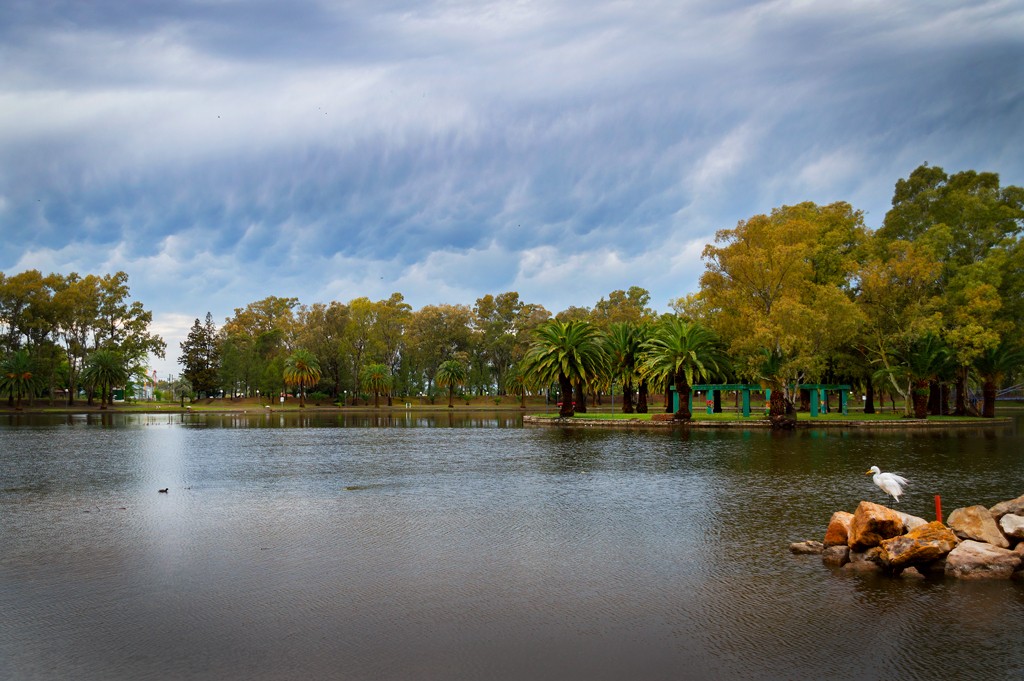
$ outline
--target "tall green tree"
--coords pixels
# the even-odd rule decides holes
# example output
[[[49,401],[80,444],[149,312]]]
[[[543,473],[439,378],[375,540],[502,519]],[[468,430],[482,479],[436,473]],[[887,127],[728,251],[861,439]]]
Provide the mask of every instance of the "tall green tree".
[[[758,215],[739,223],[735,229],[718,231],[714,245],[708,245],[702,253],[708,268],[701,278],[701,290],[698,297],[676,302],[681,307],[693,310],[727,342],[739,375],[750,377],[762,371],[765,350],[780,360],[776,367],[781,373],[777,382],[788,394],[789,386],[819,378],[827,371],[831,357],[856,337],[863,318],[852,300],[867,236],[862,214],[843,202],[822,206],[808,202],[774,209],[770,215]]]
[[[479,337],[480,354],[489,371],[488,382],[492,380],[500,393],[505,391],[505,376],[515,361],[515,349],[518,329],[524,307],[517,292],[512,291],[495,295],[488,294],[478,299],[473,309],[473,324]]]
[[[595,305],[591,313],[591,318],[601,329],[608,329],[612,323],[629,323],[636,324],[653,321],[656,317],[654,311],[649,307],[650,297],[650,292],[640,286],[631,286],[627,291],[617,290],[610,292],[607,299],[602,297]]]
[[[691,387],[696,380],[708,379],[727,371],[729,364],[724,345],[717,334],[709,328],[697,322],[688,321],[676,316],[669,316],[662,319],[654,326],[651,337],[643,346],[640,370],[643,374],[673,381],[679,401],[679,407],[674,415],[674,420],[689,421],[692,417],[689,406]]]
[[[400,371],[405,345],[405,329],[411,314],[411,306],[404,301],[404,296],[396,291],[387,299],[376,302],[372,331],[375,346],[378,350],[378,359],[388,367],[392,377],[392,389],[388,395],[388,406],[392,406],[392,396],[408,386],[399,386]]]
[[[435,376],[435,382],[439,387],[446,388],[448,392],[448,408],[453,408],[454,391],[458,387],[464,386],[468,378],[468,373],[464,363],[456,359],[450,359],[441,363]]]
[[[412,314],[408,323],[408,336],[406,346],[415,374],[420,377],[428,394],[432,393],[434,378],[441,363],[447,359],[469,351],[472,343],[471,333],[472,311],[466,305],[426,305]]]
[[[573,417],[576,410],[573,403],[573,384],[582,385],[598,378],[604,365],[604,353],[598,329],[588,322],[575,320],[566,322],[555,319],[540,324],[534,332],[534,341],[524,360],[524,369],[539,382],[545,384],[558,383],[561,402],[559,418]]]
[[[333,398],[339,396],[344,388],[351,389],[354,385],[351,365],[345,352],[344,342],[347,325],[349,321],[347,305],[333,301],[327,304],[317,303],[310,306],[300,306],[297,315],[300,330],[298,338],[301,346],[306,348],[315,354],[322,370],[322,381],[328,387]]]
[[[149,328],[152,323],[152,313],[146,310],[140,301],[131,301],[127,273],[120,271],[114,274],[101,277],[98,281],[97,292],[98,296],[97,311],[93,329],[93,348],[106,348],[114,350],[119,354],[132,372],[144,371],[148,363],[148,356],[152,354],[160,358],[164,357],[166,344],[160,336],[150,332]]]
[[[303,348],[298,348],[286,360],[283,375],[285,384],[299,387],[300,408],[305,408],[305,396],[306,388],[317,384],[322,376],[318,360],[311,352]]]
[[[220,371],[220,346],[217,331],[212,319],[212,314],[208,312],[204,325],[196,318],[185,341],[180,342],[181,354],[177,362],[183,366],[183,374],[197,393],[209,397],[215,395],[219,385]]]
[[[78,391],[80,374],[91,345],[91,331],[98,313],[99,288],[99,278],[92,275],[81,276],[73,272],[67,275],[52,275],[49,280],[53,294],[52,298],[56,331],[66,360],[68,395],[68,405],[72,404]]]
[[[897,182],[890,210],[876,236],[884,242],[911,242],[927,251],[940,270],[933,293],[941,302],[942,339],[950,346],[952,357],[958,367],[956,382],[956,414],[967,414],[966,393],[969,368],[977,357],[1000,344],[1019,323],[1008,311],[1020,305],[1013,295],[1021,289],[1019,283],[1007,279],[1024,224],[1024,189],[1014,186],[1002,187],[997,173],[969,171],[947,174],[942,168],[925,164]]]
[[[298,298],[270,296],[261,300],[250,303],[245,308],[236,308],[232,317],[226,320],[221,331],[223,338],[220,343],[231,342],[237,352],[237,370],[244,378],[247,393],[257,389],[267,396],[276,395],[283,387],[282,371],[285,357],[296,347],[298,331],[294,310],[298,303]]]

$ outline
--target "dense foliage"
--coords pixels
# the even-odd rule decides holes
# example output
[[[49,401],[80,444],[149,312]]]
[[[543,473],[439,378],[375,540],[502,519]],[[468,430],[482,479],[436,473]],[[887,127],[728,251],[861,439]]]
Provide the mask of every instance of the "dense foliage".
[[[656,315],[649,306],[649,292],[638,286],[614,291],[591,307],[570,307],[554,316],[540,305],[524,302],[515,291],[484,295],[472,305],[429,305],[414,311],[399,292],[377,302],[364,297],[307,305],[294,298],[269,297],[237,309],[218,329],[208,312],[204,324],[197,318],[181,348],[182,376],[169,387],[180,394],[239,396],[321,393],[340,403],[358,399],[378,405],[381,397],[434,396],[443,391],[451,404],[455,393],[526,396],[543,390],[560,402],[563,416],[586,410],[587,402],[617,389],[624,412],[646,411],[647,391],[674,388],[684,395],[695,381],[750,382],[772,389],[771,408],[774,417],[790,416],[806,399],[796,387],[803,383],[849,383],[864,391],[869,413],[879,390],[901,398],[913,413],[975,413],[973,395],[982,394],[984,415],[992,415],[995,392],[1020,375],[1024,318],[1024,188],[1000,186],[998,175],[968,171],[952,174],[924,164],[896,184],[892,207],[877,232],[865,227],[862,213],[846,203],[786,205],[719,231],[702,253],[706,266],[697,292],[672,302],[674,314]],[[128,298],[127,275],[42,275],[34,270],[8,277],[0,273],[0,387],[11,405],[36,395],[103,391],[142,372],[148,352],[163,355],[164,341],[149,332],[151,314]],[[677,419],[690,416],[681,402]]]
[[[59,396],[71,402],[81,390],[90,395],[113,377],[122,388],[133,378],[139,383],[145,381],[148,358],[151,353],[163,358],[165,343],[160,337],[150,332],[152,313],[144,309],[141,302],[129,300],[128,276],[124,272],[103,276],[71,274],[52,274],[45,276],[33,269],[11,276],[0,273],[0,360],[6,365],[19,363],[21,379],[5,375],[4,382],[13,404],[15,395],[31,399],[45,393],[51,402]],[[85,372],[91,366],[103,368]],[[101,352],[94,362],[89,359]]]

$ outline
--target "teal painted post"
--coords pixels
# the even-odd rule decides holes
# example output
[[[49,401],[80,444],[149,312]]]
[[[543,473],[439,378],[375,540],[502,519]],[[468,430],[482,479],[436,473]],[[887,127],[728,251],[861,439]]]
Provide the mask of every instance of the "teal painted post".
[[[706,413],[710,415],[713,413],[713,405],[715,390],[708,390],[705,394],[705,400],[709,403],[706,408]]]
[[[844,416],[848,414],[848,392],[844,389],[840,389],[840,402],[841,412]]]
[[[810,389],[810,417],[813,418],[817,417],[819,412],[819,391],[816,389]]]
[[[750,389],[742,389],[742,413],[744,417],[750,417]]]
[[[693,411],[693,391],[691,390],[688,395],[688,410],[692,415]]]
[[[765,409],[764,407],[765,416],[767,416],[769,411],[769,406],[771,395],[771,389],[765,389],[764,393],[765,397]]]

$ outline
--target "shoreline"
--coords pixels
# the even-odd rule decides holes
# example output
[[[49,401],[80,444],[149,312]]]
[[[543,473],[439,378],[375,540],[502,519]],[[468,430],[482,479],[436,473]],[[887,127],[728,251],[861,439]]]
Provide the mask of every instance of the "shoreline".
[[[523,415],[524,425],[571,427],[616,427],[671,428],[772,428],[769,419],[721,420],[692,420],[688,422],[682,422],[670,420],[632,419],[591,419],[575,417],[564,419],[554,417],[531,415]],[[899,418],[882,420],[797,419],[794,429],[823,428],[923,428],[1004,426],[1012,424],[1014,419],[1010,417],[998,417],[991,419],[976,417],[965,417],[959,421]]]
[[[208,403],[180,406],[176,403],[116,405],[102,409],[98,406],[77,405],[71,406],[26,405],[20,410],[0,405],[0,416],[125,415],[134,414],[167,415],[315,414],[319,415],[366,414],[388,415],[411,414],[462,414],[485,413],[522,414],[523,425],[547,427],[628,428],[771,428],[770,422],[764,418],[734,416],[730,419],[717,418],[709,419],[698,418],[687,422],[674,421],[664,412],[649,413],[645,419],[635,416],[625,417],[619,413],[597,409],[598,418],[588,418],[585,414],[563,419],[549,413],[553,405],[529,404],[524,408],[517,403],[495,404],[459,404],[450,408],[445,405],[412,404],[408,407],[403,404],[376,407],[369,405],[346,406],[309,404],[301,409],[295,401],[281,405],[262,405],[252,402],[225,403],[215,400]],[[894,414],[887,418],[858,419],[854,413],[842,418],[830,417],[810,418],[803,412],[796,421],[795,429],[822,428],[860,428],[898,429],[1003,427],[1014,423],[1013,416],[1000,416],[990,419],[975,417],[913,419]],[[1020,412],[1010,406],[1010,412]]]

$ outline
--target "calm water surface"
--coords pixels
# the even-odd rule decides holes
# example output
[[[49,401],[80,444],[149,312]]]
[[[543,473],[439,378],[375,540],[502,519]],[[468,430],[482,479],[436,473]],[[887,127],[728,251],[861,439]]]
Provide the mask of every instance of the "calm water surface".
[[[763,431],[670,431],[522,428],[517,416],[255,416],[10,417],[0,420],[0,679],[822,679],[1024,679],[1024,586],[1020,583],[917,582],[848,576],[825,569],[818,558],[789,555],[790,541],[821,537],[833,510],[853,510],[861,499],[885,502],[864,471],[873,464],[912,478],[901,509],[930,519],[938,492],[945,508],[992,503],[1024,494],[1022,423],[982,429],[915,432],[807,431],[778,435]]]

